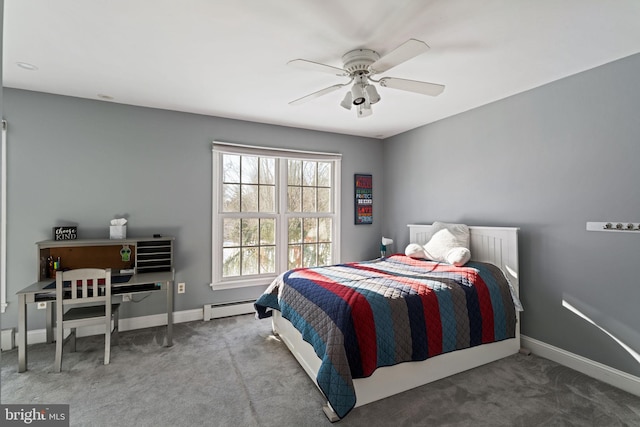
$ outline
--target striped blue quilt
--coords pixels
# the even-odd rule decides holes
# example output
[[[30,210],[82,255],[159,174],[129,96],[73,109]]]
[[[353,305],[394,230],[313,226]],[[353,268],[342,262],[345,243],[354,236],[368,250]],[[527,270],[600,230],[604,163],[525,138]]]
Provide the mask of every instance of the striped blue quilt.
[[[492,264],[470,262],[461,267],[411,258],[403,255],[395,255],[379,260],[291,270],[278,277],[255,303],[259,318],[269,317],[273,309],[279,310],[301,333],[304,340],[311,344],[322,363],[316,379],[320,388],[339,417],[343,417],[354,407],[356,400],[352,379],[370,376],[379,367],[420,360],[457,350],[514,337],[516,326],[516,313],[509,285],[501,270]]]

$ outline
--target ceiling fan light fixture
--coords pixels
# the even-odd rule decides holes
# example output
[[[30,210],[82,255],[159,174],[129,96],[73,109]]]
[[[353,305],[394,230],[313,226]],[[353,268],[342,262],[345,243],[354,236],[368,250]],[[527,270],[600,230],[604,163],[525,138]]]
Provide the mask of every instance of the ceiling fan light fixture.
[[[376,89],[375,86],[371,85],[367,85],[365,89],[368,99],[370,104],[374,104],[380,101],[381,98]]]
[[[368,102],[364,102],[364,103],[357,105],[357,114],[358,118],[362,118],[367,117],[372,115],[372,111],[371,104]]]
[[[349,91],[345,94],[344,98],[340,104],[342,107],[348,110],[350,110],[352,106],[352,95],[351,91]]]
[[[360,84],[354,84],[351,90],[352,100],[353,105],[357,106],[363,104],[366,100],[365,96],[364,85]]]

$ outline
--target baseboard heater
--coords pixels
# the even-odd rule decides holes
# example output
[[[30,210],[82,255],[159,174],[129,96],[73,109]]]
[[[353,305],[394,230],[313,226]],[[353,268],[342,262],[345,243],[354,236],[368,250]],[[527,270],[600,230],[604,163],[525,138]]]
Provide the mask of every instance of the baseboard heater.
[[[212,319],[237,315],[253,313],[255,312],[254,305],[255,300],[244,300],[246,301],[241,301],[222,303],[217,303],[204,305],[203,320],[207,321]]]

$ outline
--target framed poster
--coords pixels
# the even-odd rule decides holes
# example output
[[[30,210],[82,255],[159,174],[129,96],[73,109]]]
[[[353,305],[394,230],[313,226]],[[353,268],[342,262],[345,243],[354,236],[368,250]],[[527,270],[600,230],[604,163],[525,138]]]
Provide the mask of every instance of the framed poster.
[[[372,224],[373,220],[373,213],[372,206],[373,208],[372,189],[372,174],[354,174],[355,192],[355,224]]]

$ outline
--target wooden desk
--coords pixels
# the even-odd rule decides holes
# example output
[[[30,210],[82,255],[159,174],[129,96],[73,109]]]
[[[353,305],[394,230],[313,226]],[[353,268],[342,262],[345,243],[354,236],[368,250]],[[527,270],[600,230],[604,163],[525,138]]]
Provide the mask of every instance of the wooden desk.
[[[18,330],[18,372],[23,372],[27,370],[27,304],[47,301],[46,329],[46,337],[47,343],[53,342],[54,307],[56,298],[55,293],[55,288],[45,288],[51,284],[51,279],[34,283],[18,292],[19,313]],[[112,284],[112,291],[113,295],[123,294],[165,291],[167,298],[167,346],[172,346],[174,300],[173,298],[174,272],[166,272],[134,274],[127,282]]]
[[[55,291],[55,278],[47,277],[48,271],[44,263],[49,256],[61,257],[62,267],[71,269],[82,268],[111,268],[113,276],[117,276],[121,268],[136,270],[126,282],[112,283],[112,295],[165,291],[167,302],[167,345],[172,346],[175,271],[173,267],[173,238],[169,237],[114,240],[104,239],[37,242],[38,268],[37,281],[29,286],[17,292],[19,305],[18,334],[18,372],[24,372],[27,368],[27,304],[47,301],[46,326],[46,342],[53,342],[54,307],[56,298]],[[131,249],[129,261],[123,261],[119,251],[124,245]]]

